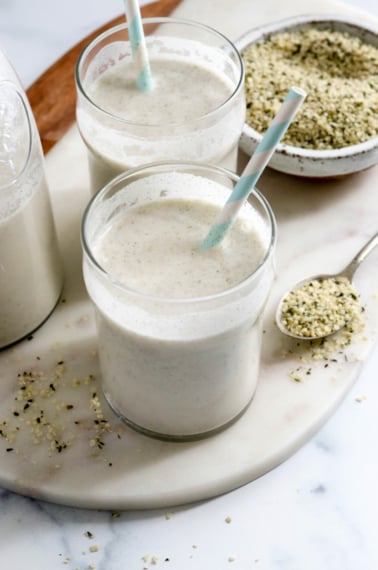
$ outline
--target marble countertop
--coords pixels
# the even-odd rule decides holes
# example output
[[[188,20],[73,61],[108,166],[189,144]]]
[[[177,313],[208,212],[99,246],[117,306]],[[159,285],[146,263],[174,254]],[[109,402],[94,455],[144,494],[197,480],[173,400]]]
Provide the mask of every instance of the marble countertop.
[[[378,454],[375,436],[378,431],[377,398],[378,347],[376,348],[357,381],[332,417],[301,449],[278,467],[252,483],[218,498],[178,508],[146,511],[101,512],[65,507],[31,499],[0,489],[0,568],[51,570],[59,569],[136,570],[157,567],[178,570],[194,569],[291,570],[374,570],[378,567],[378,500],[375,486],[378,479]],[[119,0],[80,0],[67,0],[58,4],[44,0],[0,2],[0,46],[8,55],[26,88],[58,57],[85,35],[121,12],[122,4]],[[252,10],[260,10],[261,20],[269,21],[274,0],[266,0],[263,7],[258,0],[248,0]],[[348,4],[367,10],[378,17],[377,0],[349,0]],[[207,0],[208,12],[220,6],[229,0]],[[316,4],[318,10],[332,11],[334,4],[319,0]],[[286,2],[289,11],[300,13],[300,0]]]

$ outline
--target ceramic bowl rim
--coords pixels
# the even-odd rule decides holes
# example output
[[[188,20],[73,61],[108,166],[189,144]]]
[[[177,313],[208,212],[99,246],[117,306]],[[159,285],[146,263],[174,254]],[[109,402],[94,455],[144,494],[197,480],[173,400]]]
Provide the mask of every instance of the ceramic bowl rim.
[[[234,43],[241,53],[250,45],[260,40],[273,34],[292,29],[302,29],[312,25],[316,27],[320,25],[333,25],[337,29],[345,25],[348,30],[357,30],[357,33],[353,34],[359,37],[366,35],[376,38],[376,46],[378,49],[378,23],[368,22],[358,17],[335,14],[308,14],[281,19],[255,28],[246,32]],[[326,149],[322,150],[310,149],[306,149],[282,143],[278,144],[276,149],[276,153],[283,155],[313,160],[328,160],[352,157],[363,154],[378,148],[378,135],[366,141],[353,145],[336,149]],[[257,144],[261,141],[262,135],[245,122],[243,129],[243,135],[255,142]]]

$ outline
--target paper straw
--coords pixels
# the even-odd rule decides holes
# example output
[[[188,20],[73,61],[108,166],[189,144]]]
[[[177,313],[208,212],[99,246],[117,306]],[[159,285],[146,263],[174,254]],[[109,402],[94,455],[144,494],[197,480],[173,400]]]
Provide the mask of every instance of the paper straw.
[[[297,87],[292,87],[289,91],[282,105],[249,161],[220,214],[218,221],[211,227],[209,232],[201,244],[201,249],[209,249],[220,243],[223,239],[236,217],[238,212],[242,206],[261,175],[264,169],[274,152],[276,147],[286,131],[306,96],[306,93],[301,89]]]
[[[150,90],[152,85],[150,68],[144,34],[141,15],[138,0],[125,0],[125,6],[126,16],[129,26],[129,33],[132,53],[138,75],[136,81],[137,85],[141,90],[146,91]]]

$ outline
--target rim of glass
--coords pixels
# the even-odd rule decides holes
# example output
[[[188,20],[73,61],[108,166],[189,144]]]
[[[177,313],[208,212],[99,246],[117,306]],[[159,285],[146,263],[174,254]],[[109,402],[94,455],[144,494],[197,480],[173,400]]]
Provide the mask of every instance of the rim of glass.
[[[4,184],[0,184],[0,191],[11,188],[17,185],[24,176],[30,162],[32,151],[32,128],[28,105],[26,98],[17,86],[11,80],[5,79],[0,81],[0,90],[4,85],[10,87],[18,97],[20,99],[22,107],[26,117],[27,121],[28,144],[25,161],[22,167],[17,175],[13,180],[9,182]]]
[[[169,127],[185,126],[190,123],[196,123],[202,121],[216,113],[221,109],[227,106],[237,95],[242,88],[244,80],[244,63],[240,53],[236,45],[223,34],[210,26],[195,21],[183,19],[179,19],[167,17],[142,18],[142,24],[154,24],[159,23],[181,25],[202,29],[221,39],[229,45],[235,54],[240,67],[240,75],[237,83],[234,89],[227,99],[212,110],[205,114],[182,122],[176,122],[168,123]],[[78,92],[84,97],[86,101],[101,113],[121,124],[133,126],[153,128],[161,128],[162,123],[146,123],[131,121],[113,114],[95,103],[88,95],[80,77],[80,72],[84,62],[85,58],[92,49],[107,37],[125,29],[129,29],[129,24],[123,23],[108,29],[90,42],[82,51],[77,61],[75,68],[75,81]]]
[[[158,161],[139,166],[122,173],[113,179],[91,198],[85,209],[82,219],[81,228],[81,243],[84,254],[93,267],[113,285],[125,292],[137,297],[151,301],[175,304],[187,304],[213,301],[233,294],[257,278],[272,255],[275,247],[277,236],[277,226],[273,211],[268,201],[258,189],[253,188],[250,194],[255,197],[266,213],[271,231],[270,240],[263,258],[258,266],[253,272],[240,282],[220,292],[199,297],[171,298],[141,292],[126,285],[117,280],[100,265],[93,254],[86,237],[86,226],[92,211],[102,199],[104,195],[116,185],[132,176],[155,168],[182,167],[194,168],[198,171],[210,171],[227,176],[236,183],[240,177],[232,171],[215,165],[201,164],[189,161]]]

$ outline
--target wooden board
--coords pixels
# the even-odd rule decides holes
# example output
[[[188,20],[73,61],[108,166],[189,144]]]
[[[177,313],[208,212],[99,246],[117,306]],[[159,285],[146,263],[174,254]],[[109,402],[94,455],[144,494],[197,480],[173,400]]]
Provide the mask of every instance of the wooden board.
[[[75,120],[76,93],[74,77],[75,65],[81,52],[87,44],[99,34],[107,29],[125,21],[125,15],[122,14],[87,36],[65,54],[39,77],[26,92],[33,111],[39,131],[44,152],[46,153],[58,142]],[[169,16],[174,9],[180,2],[180,0],[160,0],[141,8],[142,17]]]

